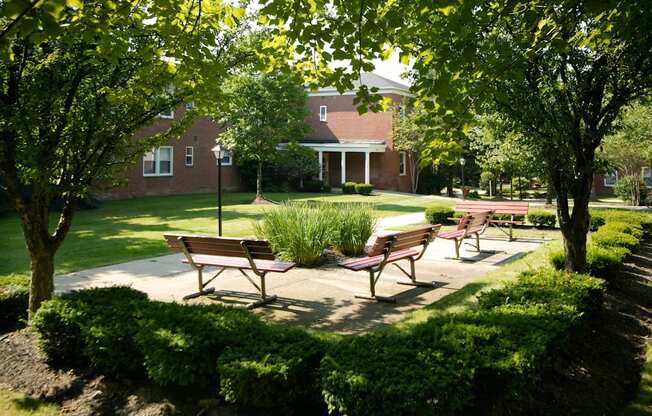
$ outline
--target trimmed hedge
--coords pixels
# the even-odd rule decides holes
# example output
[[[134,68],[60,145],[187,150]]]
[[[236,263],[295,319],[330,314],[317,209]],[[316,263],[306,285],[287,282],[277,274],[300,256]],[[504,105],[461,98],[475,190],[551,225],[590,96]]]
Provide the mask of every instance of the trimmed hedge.
[[[306,192],[330,192],[330,186],[325,185],[323,181],[319,180],[303,180],[303,186],[301,191]]]
[[[528,212],[527,218],[528,222],[532,224],[538,228],[554,228],[556,223],[556,214],[545,210],[532,210]]]
[[[356,188],[355,190],[356,184],[355,182],[346,182],[342,184],[342,192],[345,194],[352,194],[356,193]]]
[[[30,281],[29,277],[23,276],[8,276],[0,279],[0,318],[0,332],[9,331],[21,327],[28,317],[29,287]]]
[[[425,216],[426,220],[431,224],[447,224],[454,222],[447,218],[453,218],[455,213],[453,209],[447,206],[442,206],[437,205],[426,208],[425,212]]]
[[[590,211],[589,222],[589,230],[592,231],[596,231],[606,223],[604,216],[600,213],[598,212]]]
[[[619,247],[623,247],[631,251],[637,247],[639,243],[639,239],[630,234],[627,234],[623,232],[619,232],[609,228],[607,224],[591,235],[591,244],[602,247],[608,248]]]
[[[359,183],[355,185],[355,190],[358,194],[363,195],[369,195],[372,193],[373,189],[373,185],[369,184]]]
[[[586,272],[593,276],[605,279],[612,279],[617,276],[623,266],[625,258],[629,253],[628,249],[618,247],[606,248],[590,244],[587,244],[587,257]],[[563,270],[565,266],[565,254],[562,248],[551,253],[550,260],[555,269],[559,270]]]

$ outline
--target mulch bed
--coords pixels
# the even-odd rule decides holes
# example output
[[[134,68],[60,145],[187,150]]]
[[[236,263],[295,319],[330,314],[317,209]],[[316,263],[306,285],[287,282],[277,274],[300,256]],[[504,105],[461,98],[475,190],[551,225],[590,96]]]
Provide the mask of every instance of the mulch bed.
[[[645,355],[645,348],[652,332],[652,286],[648,285],[652,278],[652,241],[648,240],[642,245],[623,275],[609,288],[604,307],[585,328],[572,334],[565,350],[555,352],[558,356],[555,367],[545,374],[531,397],[518,397],[498,408],[482,410],[482,414],[501,415],[582,415],[593,416],[619,414],[624,405],[633,398],[637,388]],[[48,366],[35,345],[35,337],[28,329],[0,335],[0,388],[20,392],[36,398],[60,404],[64,415],[125,415],[152,416],[176,414],[191,415],[233,415],[237,413],[213,400],[202,401],[201,396],[210,397],[210,392],[170,392],[142,382],[123,380],[116,382],[107,381],[100,376],[77,374],[71,371],[56,370]],[[328,257],[328,263],[335,263],[340,257],[335,252]]]

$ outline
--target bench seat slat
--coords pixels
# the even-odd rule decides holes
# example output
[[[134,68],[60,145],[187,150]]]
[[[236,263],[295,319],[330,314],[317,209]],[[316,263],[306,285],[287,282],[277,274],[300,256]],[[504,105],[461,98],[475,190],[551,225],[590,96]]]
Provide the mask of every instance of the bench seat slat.
[[[343,267],[355,271],[366,269],[379,265],[382,262],[384,255],[375,255],[377,256],[367,257],[360,259],[354,259],[338,264]],[[421,251],[415,248],[392,252],[389,257],[388,262],[398,261],[399,260],[418,255]]]
[[[438,238],[447,239],[451,239],[460,237],[465,235],[465,230],[454,230],[452,231],[442,232],[438,234]]]
[[[194,263],[198,265],[221,267],[226,267],[248,269],[252,269],[249,261],[245,258],[197,254],[193,254],[192,257]],[[276,272],[283,273],[293,268],[295,265],[294,263],[278,261],[256,259],[254,262],[256,266],[260,271],[271,272]],[[188,259],[184,259],[183,262],[188,263]]]

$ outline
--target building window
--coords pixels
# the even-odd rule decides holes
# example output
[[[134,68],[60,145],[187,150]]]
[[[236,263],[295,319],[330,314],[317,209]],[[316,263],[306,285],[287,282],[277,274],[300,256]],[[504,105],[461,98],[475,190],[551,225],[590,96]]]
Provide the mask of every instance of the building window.
[[[173,172],[173,148],[170,146],[163,146],[146,153],[143,157],[143,176],[172,176]]]
[[[174,111],[171,109],[167,109],[169,110],[164,110],[163,112],[159,113],[159,117],[165,119],[174,119]]]
[[[614,172],[610,172],[605,174],[604,177],[604,186],[607,187],[614,187],[618,181],[618,173],[619,172],[615,171]]]
[[[186,166],[190,167],[194,165],[194,147],[192,146],[186,146],[185,149],[185,166]]]
[[[402,151],[400,152],[399,153],[399,175],[401,176],[405,176],[407,171],[406,154],[406,152]]]
[[[650,167],[643,167],[642,170],[642,177],[644,182],[647,187],[652,187],[652,168]]]
[[[222,160],[222,166],[231,166],[233,162],[232,158],[233,160],[232,152],[228,151],[224,151],[224,154]],[[217,160],[216,163],[217,165]]]
[[[327,120],[327,106],[320,106],[319,109],[319,120],[322,122],[326,122]]]

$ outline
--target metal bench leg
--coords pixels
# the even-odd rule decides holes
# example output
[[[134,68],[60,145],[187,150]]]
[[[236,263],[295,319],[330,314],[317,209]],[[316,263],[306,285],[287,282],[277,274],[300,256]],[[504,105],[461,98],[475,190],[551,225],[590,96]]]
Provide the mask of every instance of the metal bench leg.
[[[198,279],[198,292],[192,293],[183,297],[182,300],[186,300],[210,294],[215,292],[215,288],[211,288],[205,289],[205,286],[203,282],[203,266],[197,267]],[[213,280],[212,278],[209,282]]]
[[[253,309],[267,304],[273,302],[277,300],[277,295],[272,295],[268,296],[266,292],[266,288],[265,273],[259,274],[261,284],[260,285],[260,289],[261,299],[247,305],[247,309]]]
[[[383,302],[394,303],[396,302],[395,298],[391,297],[377,296],[375,293],[375,285],[380,276],[382,269],[381,269],[376,277],[373,269],[369,269],[369,277],[370,291],[370,295],[363,294],[357,293],[353,297],[362,299],[379,301]]]
[[[419,287],[426,287],[433,288],[439,286],[434,282],[430,282],[420,281],[416,280],[415,260],[412,258],[407,258],[410,262],[410,273],[406,272],[399,264],[393,263],[396,267],[404,273],[410,280],[405,280],[405,279],[396,281],[398,284],[414,286]]]

